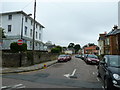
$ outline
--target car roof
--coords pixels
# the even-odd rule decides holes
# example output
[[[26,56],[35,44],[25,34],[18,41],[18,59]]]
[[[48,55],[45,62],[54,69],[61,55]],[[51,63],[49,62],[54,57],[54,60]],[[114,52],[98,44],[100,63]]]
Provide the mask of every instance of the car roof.
[[[62,55],[58,55],[61,56],[67,56],[64,54],[60,54]]]
[[[104,55],[107,56],[120,56],[120,55]]]
[[[107,57],[119,56],[120,58],[120,55],[105,55],[105,57],[106,57],[109,58]]]

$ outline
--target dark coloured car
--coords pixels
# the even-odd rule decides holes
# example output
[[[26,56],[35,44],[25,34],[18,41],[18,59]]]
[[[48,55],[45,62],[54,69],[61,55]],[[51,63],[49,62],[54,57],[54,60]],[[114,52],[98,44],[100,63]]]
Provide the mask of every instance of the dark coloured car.
[[[58,62],[67,62],[68,60],[67,56],[65,55],[59,55],[58,60]]]
[[[76,58],[81,58],[83,56],[81,55],[75,55]]]
[[[85,62],[88,64],[99,64],[99,60],[97,56],[92,54],[88,54],[85,59]]]
[[[101,77],[102,81],[103,79],[104,85],[105,90],[120,90],[120,55],[105,55],[103,59],[104,60],[101,60],[98,66],[98,76]]]

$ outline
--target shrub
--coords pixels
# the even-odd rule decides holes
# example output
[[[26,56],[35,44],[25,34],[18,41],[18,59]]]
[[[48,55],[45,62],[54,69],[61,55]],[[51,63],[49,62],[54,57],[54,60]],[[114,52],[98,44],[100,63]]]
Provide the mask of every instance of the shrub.
[[[25,43],[21,44],[23,45],[18,45],[17,42],[14,42],[10,44],[10,47],[11,51],[16,52],[22,51],[26,51],[27,49],[27,44]]]
[[[59,48],[54,48],[50,50],[52,51],[50,52],[55,53],[60,53],[61,52]]]

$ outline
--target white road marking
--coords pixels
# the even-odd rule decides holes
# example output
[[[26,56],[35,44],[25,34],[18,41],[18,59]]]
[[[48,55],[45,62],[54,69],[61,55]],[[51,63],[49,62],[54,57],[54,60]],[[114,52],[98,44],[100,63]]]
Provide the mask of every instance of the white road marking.
[[[9,88],[11,86],[2,86],[1,89]]]
[[[16,87],[19,88],[25,88],[25,86],[21,86],[23,87]]]
[[[93,74],[94,75],[95,75],[94,71]]]
[[[102,86],[103,90],[104,90],[104,86]]]
[[[18,85],[14,85],[13,88],[19,87],[23,85],[24,84],[16,84]]]
[[[64,76],[68,78],[71,76],[74,76],[76,71],[76,69],[74,69],[71,75],[69,74],[65,74]]]
[[[98,77],[97,79],[99,81],[100,81]]]
[[[65,74],[64,76],[68,78],[69,80],[70,78],[69,79],[70,75],[71,74]]]
[[[74,69],[73,74],[72,72],[71,76],[75,76],[74,75],[76,71],[76,69]]]
[[[11,86],[13,85],[9,86],[5,86],[1,87],[1,89],[14,88],[24,88],[26,87],[22,84],[18,84],[16,85],[15,85]]]
[[[95,65],[96,70],[97,68],[97,66]]]

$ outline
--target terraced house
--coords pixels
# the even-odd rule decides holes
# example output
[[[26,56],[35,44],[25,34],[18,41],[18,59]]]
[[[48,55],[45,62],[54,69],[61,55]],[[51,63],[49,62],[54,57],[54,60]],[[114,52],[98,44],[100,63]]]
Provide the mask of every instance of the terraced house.
[[[98,41],[100,49],[100,54],[105,54],[116,55],[120,55],[120,28],[119,30],[118,26],[114,26],[112,30],[108,33],[101,35],[100,36]]]
[[[29,16],[32,14],[26,14],[25,12],[21,11],[14,11],[16,12],[12,12],[0,13],[1,18],[0,16],[0,18],[2,21],[0,24],[0,25],[5,31],[6,38],[4,39],[3,40],[2,49],[5,50],[9,50],[10,48],[10,44],[13,42],[17,42],[17,40],[22,39],[23,39],[24,42],[27,43],[27,48],[28,50],[32,50],[32,47],[33,43],[32,45],[33,35],[33,27],[34,19],[31,17]],[[43,35],[43,30],[45,27],[39,23],[40,22],[35,21],[35,40],[34,44],[35,50],[44,50],[44,45],[42,41]]]
[[[109,52],[105,52],[112,55],[114,55],[119,54],[120,56],[120,29],[118,29],[118,26],[114,26],[112,30],[106,35],[106,41],[104,41],[108,44],[105,45],[105,50]]]

